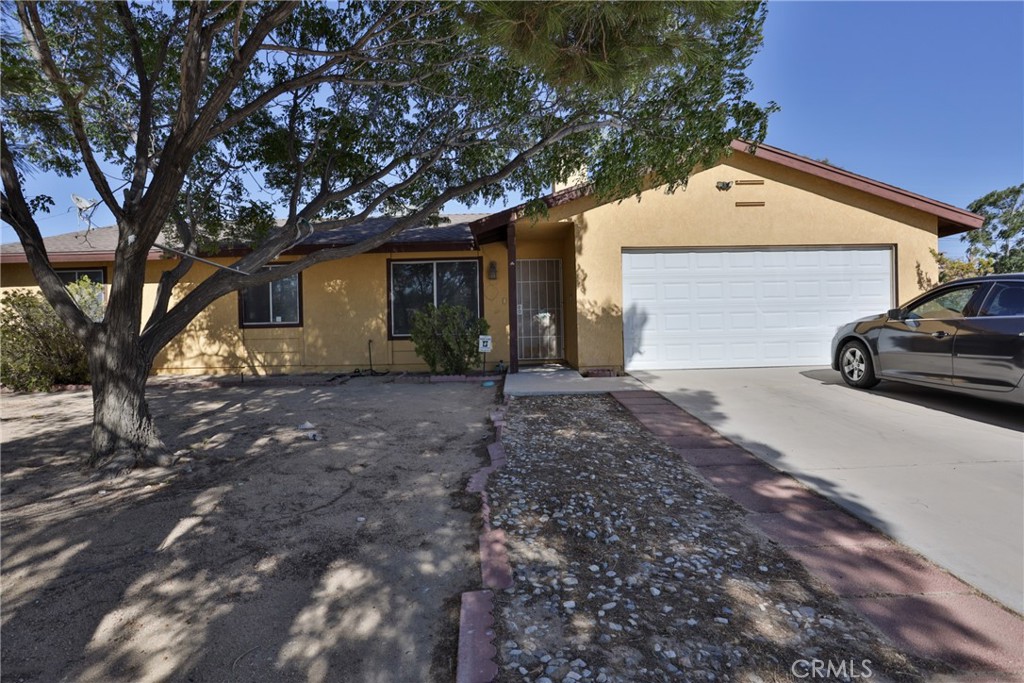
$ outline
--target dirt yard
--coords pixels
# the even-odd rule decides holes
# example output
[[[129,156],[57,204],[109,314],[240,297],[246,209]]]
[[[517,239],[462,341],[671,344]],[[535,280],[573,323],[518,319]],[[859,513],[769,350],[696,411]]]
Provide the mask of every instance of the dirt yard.
[[[459,594],[480,585],[475,549],[477,498],[462,493],[468,472],[479,466],[491,431],[486,418],[496,399],[495,389],[473,384],[415,384],[384,378],[354,378],[342,386],[260,383],[218,387],[165,384],[150,390],[151,407],[168,444],[190,452],[175,467],[138,471],[111,481],[80,468],[88,441],[89,391],[2,396],[2,680],[7,681],[450,681],[454,678]],[[296,429],[308,420],[316,430]]]

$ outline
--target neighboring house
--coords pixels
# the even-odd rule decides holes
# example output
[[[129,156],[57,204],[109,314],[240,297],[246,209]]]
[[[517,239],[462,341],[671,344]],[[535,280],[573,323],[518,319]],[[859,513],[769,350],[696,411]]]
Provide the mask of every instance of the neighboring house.
[[[919,293],[919,272],[936,279],[936,264],[930,252],[939,238],[981,227],[982,218],[967,211],[765,145],[751,155],[743,143],[734,143],[732,154],[713,167],[694,173],[686,187],[670,195],[657,188],[621,202],[600,204],[579,187],[545,197],[549,213],[538,221],[524,215],[521,207],[487,215],[451,216],[449,224],[412,228],[376,251],[317,265],[292,278],[222,298],[206,310],[158,356],[155,373],[264,373],[349,371],[370,365],[395,371],[425,369],[408,337],[411,312],[426,303],[455,302],[477,309],[490,323],[495,346],[487,365],[502,360],[514,370],[527,363],[563,361],[584,372],[653,369],[829,364],[829,342],[836,326],[857,317],[883,311]],[[116,233],[110,228],[90,231],[87,245],[78,232],[45,240],[56,268],[109,278]],[[317,233],[279,260],[327,246],[353,243],[390,225],[392,218],[375,218],[347,229]],[[0,247],[0,284],[4,288],[35,285],[19,244]],[[153,249],[146,286],[147,305],[153,301],[159,274],[177,263]],[[184,287],[208,276],[212,267],[199,263],[187,276]],[[230,264],[229,254],[214,259]]]

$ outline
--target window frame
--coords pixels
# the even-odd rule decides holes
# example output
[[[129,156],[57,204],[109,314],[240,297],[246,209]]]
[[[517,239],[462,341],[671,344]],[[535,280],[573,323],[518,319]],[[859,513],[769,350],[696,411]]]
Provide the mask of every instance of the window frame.
[[[476,257],[436,258],[420,259],[387,259],[387,340],[411,340],[411,334],[395,334],[394,329],[394,299],[393,278],[395,265],[431,264],[434,268],[434,305],[437,306],[437,277],[436,264],[454,262],[475,262],[477,269],[477,289],[476,293],[478,318],[484,318],[484,286],[483,259],[481,255]]]
[[[903,319],[908,322],[913,321],[938,320],[943,321],[960,320],[976,316],[978,307],[979,299],[983,297],[987,290],[983,283],[968,283],[962,285],[952,286],[923,297],[906,308],[906,314]],[[925,317],[921,316],[911,317],[912,311],[943,297],[964,290],[971,290],[971,295],[964,304],[963,308],[956,316],[938,317]],[[951,311],[953,309],[944,309]]]
[[[102,273],[102,281],[93,280],[90,275],[92,281],[105,286],[108,284],[108,270],[106,266],[97,266],[95,267],[67,268],[54,268],[54,270],[59,276],[63,273],[80,273],[88,275],[89,272],[97,272]],[[77,281],[81,279],[81,274],[73,280],[73,281]]]
[[[978,307],[976,317],[987,318],[1012,318],[1021,316],[1009,314],[1010,315],[1002,314],[994,315],[989,313],[989,308],[1001,293],[1001,289],[1006,288],[1020,288],[1024,289],[1024,281],[1010,280],[1001,280],[992,283]]]
[[[237,290],[238,325],[241,329],[299,328],[304,326],[303,285],[303,275],[301,271],[293,276],[297,278],[297,297],[298,317],[297,322],[280,322],[254,323],[245,321],[244,298],[244,292],[255,287],[248,287]],[[283,263],[279,264],[270,264],[262,267],[268,269],[280,268],[289,264]],[[270,288],[276,280],[271,281],[257,287],[267,287],[268,296],[270,296]]]

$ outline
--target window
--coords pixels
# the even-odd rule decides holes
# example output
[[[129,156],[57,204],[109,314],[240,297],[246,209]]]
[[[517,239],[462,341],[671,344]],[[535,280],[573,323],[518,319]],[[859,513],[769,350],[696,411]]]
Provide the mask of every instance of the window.
[[[240,307],[240,327],[269,327],[302,326],[301,305],[301,281],[299,273],[278,279],[266,284],[244,289],[239,293]],[[275,267],[273,266],[263,268],[267,270]]]
[[[94,300],[90,302],[89,298],[82,298],[89,289],[72,291],[72,296],[81,309],[92,319],[97,322],[103,319],[105,312],[105,296],[104,287],[96,287],[94,291]],[[65,286],[71,285],[87,277],[92,284],[104,285],[106,281],[106,268],[81,268],[79,269],[56,269],[56,273]]]
[[[1001,282],[995,284],[980,312],[980,316],[995,316],[999,317],[1024,316],[1024,282]]]
[[[429,305],[439,306],[445,304],[464,307],[480,316],[480,263],[479,259],[465,260],[439,261],[394,261],[390,263],[389,283],[391,307],[391,334],[395,337],[410,336],[413,313]]]
[[[105,269],[101,268],[96,268],[92,269],[60,269],[56,270],[58,277],[63,281],[65,285],[76,282],[84,277],[88,277],[91,282],[96,283],[105,284]]]
[[[964,317],[964,311],[979,286],[975,285],[960,288],[945,292],[929,299],[909,310],[906,318],[911,320],[918,319],[955,319]]]

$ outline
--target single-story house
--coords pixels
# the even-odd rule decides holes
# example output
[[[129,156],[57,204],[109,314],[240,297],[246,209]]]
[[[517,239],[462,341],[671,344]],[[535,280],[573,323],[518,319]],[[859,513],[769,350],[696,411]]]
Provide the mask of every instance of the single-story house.
[[[921,292],[921,276],[936,279],[937,238],[980,228],[983,218],[962,209],[763,144],[754,152],[739,141],[720,163],[694,173],[686,186],[670,194],[657,187],[620,202],[600,203],[582,188],[570,188],[543,198],[550,210],[541,220],[525,215],[521,207],[484,215],[454,215],[447,224],[411,228],[379,249],[352,258],[319,264],[292,278],[224,297],[208,308],[159,355],[154,371],[162,374],[343,372],[370,366],[396,371],[425,369],[409,338],[411,312],[426,303],[456,302],[477,310],[490,324],[494,348],[487,358],[488,369],[501,360],[514,371],[524,364],[561,361],[586,373],[655,369],[828,364],[830,337],[838,324],[892,307]],[[45,243],[55,266],[73,280],[83,274],[109,282],[115,227],[48,238]],[[308,250],[355,242],[392,224],[383,216],[342,230],[319,232],[279,259],[285,262]],[[32,287],[35,283],[18,243],[0,248],[0,287]],[[177,263],[173,255],[153,248],[145,294],[152,302],[160,273]],[[209,276],[213,267],[197,262],[182,286]],[[231,253],[210,256],[229,265]]]

